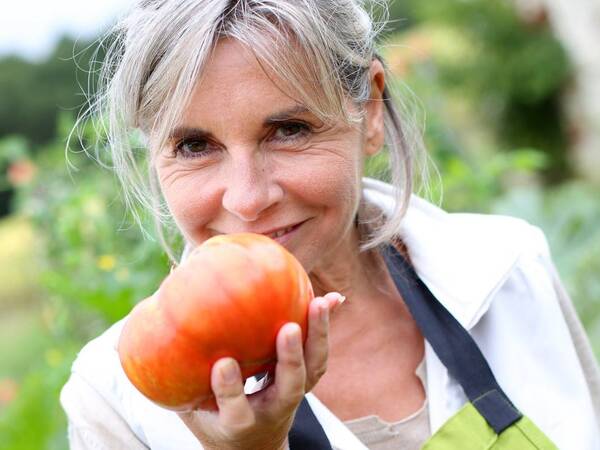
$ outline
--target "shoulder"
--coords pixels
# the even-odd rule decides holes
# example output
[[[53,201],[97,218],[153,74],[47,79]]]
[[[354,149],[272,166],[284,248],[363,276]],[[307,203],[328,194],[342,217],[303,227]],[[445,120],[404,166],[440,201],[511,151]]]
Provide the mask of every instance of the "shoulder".
[[[117,348],[118,341],[125,319],[114,324],[101,335],[87,343],[80,351],[72,366],[72,372],[77,374],[91,385],[103,390],[113,384],[112,378],[119,375],[122,371],[119,360]]]
[[[103,419],[95,416],[105,411],[112,428],[107,431],[121,439],[128,438],[131,442],[138,441],[149,448],[174,449],[202,449],[197,440],[175,412],[160,407],[145,397],[131,384],[120,363],[117,345],[126,318],[115,324],[100,336],[85,345],[73,363],[71,376],[61,392],[61,401],[69,419],[70,424],[93,430],[98,435],[106,437],[107,426]],[[106,448],[137,448],[133,446],[110,447]]]
[[[119,360],[117,349],[118,340],[124,320],[116,323],[99,336],[88,342],[79,352],[71,368],[71,377],[63,389],[61,396],[72,396],[74,391],[85,390],[89,393],[95,392],[98,399],[107,403],[112,407],[118,410],[114,397],[115,389],[119,383],[122,371]]]
[[[398,230],[399,234],[407,244],[410,252],[425,255],[427,264],[433,257],[437,258],[449,252],[458,264],[468,264],[468,259],[477,258],[477,264],[492,262],[500,255],[501,259],[512,258],[514,262],[522,252],[531,252],[550,257],[549,247],[543,232],[538,228],[521,219],[509,216],[471,213],[450,213],[423,198],[413,194],[410,198],[409,204]],[[387,216],[392,215],[397,204],[398,191],[391,185],[375,179],[363,178],[363,196],[367,202],[376,206]],[[427,269],[428,265],[424,263],[422,269]]]
[[[100,393],[77,373],[73,373],[61,391],[60,402],[68,418],[68,433],[70,448],[93,448],[97,449],[122,448],[140,450],[147,449],[146,445],[132,430],[126,421]]]
[[[141,397],[129,382],[120,364],[117,348],[118,340],[126,318],[113,325],[102,334],[89,342],[80,350],[72,366],[71,375],[61,392],[61,402],[72,425],[96,427],[98,420],[94,419],[95,415],[94,410],[110,421],[114,426],[129,427],[142,442],[145,438],[143,430],[135,425],[138,421],[134,409],[129,407],[137,397]]]
[[[541,268],[550,258],[550,250],[543,232],[538,228],[521,219],[507,216],[469,213],[450,213],[414,195],[399,230],[399,234],[407,247],[413,264],[419,276],[438,299],[466,328],[471,328],[484,314],[498,291],[520,271],[522,275],[521,281],[537,281],[538,277],[549,279],[549,274],[539,270],[532,270],[532,261],[536,261]]]

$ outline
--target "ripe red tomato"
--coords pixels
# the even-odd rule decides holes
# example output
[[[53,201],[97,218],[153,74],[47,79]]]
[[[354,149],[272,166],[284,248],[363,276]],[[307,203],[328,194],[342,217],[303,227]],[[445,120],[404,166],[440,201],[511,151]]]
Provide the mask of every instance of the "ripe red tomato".
[[[208,240],[194,250],[187,259],[164,280],[156,294],[135,306],[124,325],[118,345],[118,350],[122,366],[131,383],[149,399],[166,408],[179,411],[194,409],[217,409],[210,385],[210,369],[220,357],[232,357],[238,361],[244,378],[273,369],[276,361],[275,338],[281,326],[288,322],[297,322],[301,327],[304,340],[306,338],[308,305],[314,296],[308,276],[294,256],[276,242],[265,236],[246,233],[217,236]]]

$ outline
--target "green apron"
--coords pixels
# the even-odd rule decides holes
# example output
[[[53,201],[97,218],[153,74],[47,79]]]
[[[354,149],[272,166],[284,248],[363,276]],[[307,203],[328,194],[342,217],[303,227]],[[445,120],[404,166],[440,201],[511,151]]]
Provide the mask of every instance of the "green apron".
[[[423,446],[422,450],[557,450],[557,448],[533,422],[519,412],[498,384],[485,358],[471,336],[431,293],[410,265],[394,247],[389,246],[383,252],[388,268],[397,287],[422,333],[451,375],[461,386],[469,401],[436,432]]]

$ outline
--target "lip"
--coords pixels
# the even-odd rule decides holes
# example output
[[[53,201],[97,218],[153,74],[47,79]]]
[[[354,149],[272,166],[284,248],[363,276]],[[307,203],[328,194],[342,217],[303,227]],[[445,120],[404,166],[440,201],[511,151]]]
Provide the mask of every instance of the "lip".
[[[306,220],[305,221],[294,223],[296,224],[291,224],[280,227],[275,228],[265,231],[257,231],[254,233],[258,234],[267,235],[267,236],[275,232],[289,228],[292,228],[289,232],[281,236],[282,237],[292,232],[298,227],[303,224]]]
[[[290,241],[298,231],[299,229],[306,221],[303,221],[291,226],[291,230],[281,236],[275,238],[271,238],[281,245],[284,245]],[[288,226],[276,229],[270,232],[271,233],[278,230],[284,229],[290,227]],[[269,233],[264,233],[267,234]]]
[[[288,228],[292,229],[283,235],[272,239],[281,244],[287,242],[296,232],[300,227],[310,219],[306,219],[306,220],[292,224],[274,228],[266,231],[260,231],[250,230],[236,231],[239,232],[243,232],[259,234],[267,236],[272,233]],[[218,232],[214,235],[223,234],[230,234],[228,233],[220,233]]]

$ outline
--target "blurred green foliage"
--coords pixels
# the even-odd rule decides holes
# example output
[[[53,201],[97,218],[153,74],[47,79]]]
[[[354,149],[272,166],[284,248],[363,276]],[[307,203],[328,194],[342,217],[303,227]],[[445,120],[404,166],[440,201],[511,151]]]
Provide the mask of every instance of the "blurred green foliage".
[[[60,114],[67,112],[76,113],[86,106],[85,93],[93,93],[99,67],[97,61],[103,60],[106,47],[78,41],[65,37],[57,45],[52,53],[42,61],[28,61],[18,56],[11,56],[0,59],[0,138],[4,143],[0,150],[0,218],[8,213],[13,191],[6,186],[5,177],[8,162],[15,159],[17,149],[21,149],[21,156],[32,154],[42,151],[56,140]],[[13,140],[6,140],[12,136]]]
[[[0,138],[15,134],[22,136],[37,149],[55,139],[60,112],[77,111],[86,102],[83,93],[93,89],[94,76],[91,77],[91,82],[88,86],[88,73],[94,73],[98,67],[91,61],[95,59],[102,60],[104,48],[99,48],[98,54],[94,56],[95,48],[88,42],[81,42],[65,37],[58,44],[52,53],[42,61],[31,62],[16,56],[7,57],[0,60],[0,134]]]
[[[67,379],[72,361],[83,344],[99,334],[111,324],[126,315],[135,304],[155,291],[169,270],[169,262],[157,243],[149,238],[152,228],[148,226],[147,238],[127,215],[120,197],[120,189],[112,173],[100,167],[80,150],[68,153],[70,168],[65,159],[64,141],[74,122],[63,119],[60,136],[36,155],[34,160],[37,170],[33,181],[19,187],[15,205],[20,215],[27,217],[35,231],[39,261],[39,281],[45,293],[42,310],[43,328],[39,332],[43,337],[43,348],[36,348],[37,354],[29,356],[28,372],[20,384],[18,397],[4,411],[0,403],[0,449],[18,450],[67,448],[65,416],[57,401],[60,389]],[[95,140],[91,126],[84,134],[83,143]],[[15,352],[26,350],[16,347]]]
[[[523,187],[509,191],[495,201],[491,209],[492,213],[512,215],[520,217],[542,228],[550,244],[556,265],[569,293],[572,297],[581,319],[591,339],[596,355],[600,361],[600,280],[598,276],[600,270],[600,189],[585,184],[578,181],[571,182],[545,190],[535,186]]]
[[[391,15],[404,11],[409,18],[408,22],[399,21],[393,29],[406,37],[400,40],[406,54],[411,49],[418,53],[417,64],[421,65],[420,69],[413,68],[413,74],[421,84],[432,75],[436,77],[439,86],[445,93],[441,98],[453,93],[458,97],[467,97],[482,126],[492,131],[497,142],[496,150],[508,151],[520,148],[536,148],[548,156],[546,167],[541,173],[545,182],[556,183],[567,179],[573,174],[565,150],[568,146],[568,134],[562,117],[560,100],[572,76],[572,70],[565,52],[558,40],[552,35],[545,16],[520,17],[511,2],[503,0],[471,0],[467,1],[441,0],[430,2],[415,0],[391,2]],[[407,83],[413,87],[412,74],[401,74],[408,77]],[[398,45],[397,35],[393,35],[392,45]]]

